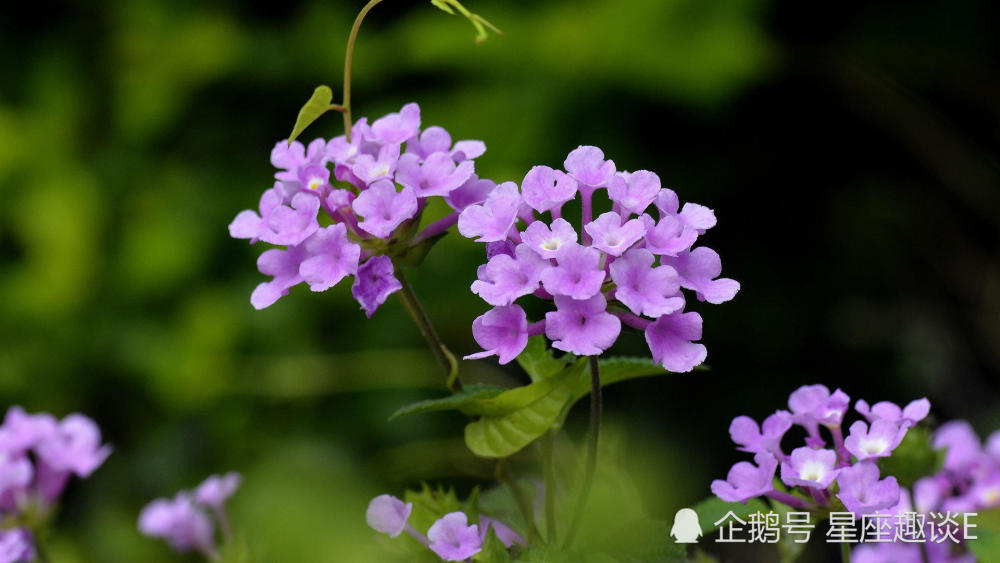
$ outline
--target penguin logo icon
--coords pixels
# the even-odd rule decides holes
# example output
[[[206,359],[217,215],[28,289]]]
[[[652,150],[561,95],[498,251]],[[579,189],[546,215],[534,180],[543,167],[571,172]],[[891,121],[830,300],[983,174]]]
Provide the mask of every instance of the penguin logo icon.
[[[675,543],[696,543],[702,533],[697,513],[692,508],[682,508],[676,513],[673,525],[669,534],[675,538]]]

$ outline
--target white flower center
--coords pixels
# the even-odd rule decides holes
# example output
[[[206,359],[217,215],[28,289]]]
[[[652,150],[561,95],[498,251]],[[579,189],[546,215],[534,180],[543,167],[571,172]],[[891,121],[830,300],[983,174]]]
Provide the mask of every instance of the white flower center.
[[[888,447],[888,443],[883,439],[861,439],[860,446],[861,450],[867,454],[872,455],[883,453]]]
[[[321,178],[315,177],[311,178],[306,187],[311,190],[318,190],[320,186],[321,186],[325,183]]]
[[[373,177],[378,177],[388,175],[389,171],[389,165],[380,165],[374,167],[371,172]]]
[[[993,506],[1000,502],[1000,490],[996,487],[990,487],[983,493],[982,497],[984,505],[989,506]]]
[[[545,250],[554,251],[558,250],[561,245],[561,240],[557,238],[550,238],[544,242],[542,246]]]
[[[826,470],[822,463],[815,461],[811,461],[804,464],[800,473],[800,477],[804,480],[819,482],[825,477]]]

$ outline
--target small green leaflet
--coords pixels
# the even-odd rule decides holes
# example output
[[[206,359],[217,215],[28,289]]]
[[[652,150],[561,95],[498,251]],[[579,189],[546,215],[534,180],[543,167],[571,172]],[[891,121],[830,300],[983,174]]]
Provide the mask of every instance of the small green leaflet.
[[[477,402],[494,398],[504,392],[503,388],[492,386],[477,384],[467,386],[454,394],[441,398],[421,401],[401,407],[390,416],[389,421],[405,415],[448,410],[458,410],[470,414],[466,409],[476,410],[474,406]]]
[[[288,140],[289,145],[311,124],[324,113],[331,110],[340,108],[332,103],[333,97],[333,93],[330,87],[325,85],[321,85],[316,88],[310,98],[300,110],[294,126]]]

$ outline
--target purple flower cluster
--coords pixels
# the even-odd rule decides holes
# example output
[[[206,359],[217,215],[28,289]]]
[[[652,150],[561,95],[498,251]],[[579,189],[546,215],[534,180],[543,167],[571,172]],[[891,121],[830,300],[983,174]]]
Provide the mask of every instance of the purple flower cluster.
[[[280,141],[271,152],[271,162],[278,170],[273,187],[262,194],[258,211],[246,210],[239,213],[228,228],[233,237],[285,247],[265,250],[258,260],[258,270],[273,279],[258,285],[251,296],[251,303],[257,310],[270,306],[297,284],[304,282],[314,291],[326,291],[348,276],[354,276],[353,295],[369,317],[401,284],[394,275],[393,259],[412,246],[444,232],[458,221],[458,213],[470,205],[484,201],[496,184],[475,176],[473,160],[486,152],[482,141],[460,141],[453,143],[447,130],[434,126],[421,130],[420,109],[414,102],[369,124],[364,118],[354,124],[350,136],[313,140],[307,147],[298,142]],[[426,227],[422,233],[414,234],[429,197],[441,197],[454,209],[454,213]]]
[[[147,536],[165,539],[175,551],[182,553],[196,551],[209,558],[217,557],[215,534],[215,523],[217,523],[227,541],[232,538],[224,503],[237,491],[242,477],[237,472],[230,472],[223,475],[214,475],[209,477],[193,491],[181,491],[171,499],[164,498],[156,499],[145,506],[139,516],[138,525],[140,531]]]
[[[911,491],[902,491],[906,504],[904,510],[915,514],[916,526],[926,538],[932,527],[934,516],[978,513],[1000,506],[1000,431],[992,432],[984,445],[967,421],[955,420],[944,424],[934,433],[931,447],[944,453],[944,465],[937,474],[921,478],[914,483]],[[976,560],[973,554],[952,551],[954,542],[950,540],[941,542],[922,541],[923,549],[915,542],[900,542],[861,546],[854,550],[853,560],[862,563],[873,563],[892,560],[902,563],[972,563]],[[956,536],[955,541],[965,541],[960,532]]]
[[[870,406],[863,400],[856,401],[855,410],[865,418],[851,424],[847,438],[843,436],[842,425],[850,403],[849,397],[839,388],[832,393],[824,385],[807,385],[799,388],[789,396],[788,410],[779,410],[766,418],[761,425],[748,416],[738,416],[730,425],[730,436],[740,450],[754,454],[754,463],[740,462],[731,467],[726,480],[716,480],[710,485],[714,494],[725,501],[745,503],[749,498],[765,496],[799,509],[828,508],[834,495],[846,510],[858,515],[875,513],[896,506],[901,500],[900,488],[894,476],[880,478],[877,459],[889,456],[912,426],[927,416],[930,406],[926,399],[915,400],[903,408],[887,401]],[[803,427],[807,434],[804,446],[796,448],[786,455],[780,442],[793,424]],[[799,495],[777,490],[773,482],[776,474],[780,474],[781,482]],[[832,450],[819,430],[822,426],[828,431],[833,443]]]
[[[444,561],[463,561],[480,552],[488,531],[492,527],[496,536],[506,547],[511,547],[515,542],[525,546],[525,540],[503,523],[484,515],[479,515],[479,524],[469,524],[467,515],[463,512],[452,512],[443,516],[429,527],[426,536],[413,528],[408,522],[413,505],[388,494],[383,494],[373,499],[369,504],[366,514],[366,521],[371,528],[394,538],[405,532],[430,549]]]
[[[29,414],[18,406],[9,408],[0,429],[0,518],[16,522],[27,514],[48,515],[64,490],[71,476],[87,478],[102,464],[111,452],[110,446],[101,445],[101,431],[90,418],[80,414],[71,414],[60,420],[47,413]],[[21,528],[0,533],[0,561],[32,561],[34,551],[30,534]]]
[[[579,355],[599,355],[615,342],[624,323],[643,332],[655,361],[671,371],[685,372],[705,361],[706,347],[695,342],[702,337],[702,317],[696,312],[685,312],[686,299],[681,289],[693,291],[698,300],[716,304],[731,300],[739,289],[739,282],[719,277],[722,268],[718,253],[706,247],[692,248],[697,239],[717,222],[712,210],[690,202],[681,207],[676,193],[661,186],[659,177],[651,171],[620,172],[598,147],[582,146],[570,152],[564,163],[565,171],[537,165],[527,173],[519,186],[513,182],[500,183],[483,202],[467,206],[458,217],[458,229],[463,236],[487,243],[487,262],[481,266],[471,290],[494,308],[475,320],[472,334],[485,351],[467,356],[474,359],[496,354],[503,365],[517,356],[525,347],[528,337],[544,333],[556,348]],[[528,294],[554,302],[555,309],[533,324],[516,301]],[[562,216],[563,205],[579,197],[582,211],[580,231]],[[593,195],[603,188],[612,204],[610,210],[593,218]],[[651,206],[656,207],[658,219],[645,212]]]

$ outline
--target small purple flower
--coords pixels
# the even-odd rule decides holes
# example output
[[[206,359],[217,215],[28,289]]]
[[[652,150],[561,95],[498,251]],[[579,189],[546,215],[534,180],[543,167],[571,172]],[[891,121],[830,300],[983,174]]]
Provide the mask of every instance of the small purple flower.
[[[459,232],[466,238],[475,238],[479,242],[491,242],[505,240],[514,225],[522,201],[516,185],[512,182],[504,182],[496,187],[483,204],[471,205],[464,209],[459,216],[458,223]]]
[[[800,486],[821,489],[826,489],[838,475],[839,469],[834,468],[837,462],[837,455],[835,451],[826,449],[815,449],[807,447],[802,447],[794,449],[788,459],[781,464],[781,481],[790,487]]]
[[[326,142],[319,138],[313,140],[306,149],[300,142],[294,141],[290,144],[285,140],[278,142],[272,150],[271,155],[271,163],[280,170],[274,175],[285,186],[286,192],[290,194],[301,189],[299,174],[300,169],[312,165],[323,164],[327,151]]]
[[[582,356],[600,354],[614,343],[622,329],[620,319],[606,311],[606,299],[599,293],[588,299],[578,300],[561,295],[555,295],[556,311],[546,313],[546,336],[553,341],[553,347]]]
[[[604,187],[615,173],[615,165],[613,161],[604,159],[604,154],[602,150],[593,146],[580,146],[568,155],[564,163],[565,170],[584,187],[588,187],[591,191],[595,188]]]
[[[674,257],[689,250],[698,236],[696,230],[686,226],[679,220],[671,216],[664,216],[659,222],[655,222],[649,215],[643,214],[640,218],[646,226],[645,247],[655,254]]]
[[[578,239],[577,234],[569,222],[560,218],[553,220],[550,226],[541,221],[532,222],[521,235],[522,241],[542,257],[548,259],[553,259],[557,257],[560,250],[563,246],[576,243]]]
[[[645,329],[645,337],[651,351],[654,361],[670,371],[678,373],[688,372],[705,360],[707,353],[706,346],[693,342],[700,339],[702,334],[702,317],[696,312],[683,313],[678,311],[658,318]]]
[[[29,531],[24,528],[13,528],[11,529],[0,530],[0,563],[19,563],[23,562],[27,563],[35,560],[36,556],[33,539]]]
[[[682,224],[695,230],[699,235],[716,225],[716,218],[712,210],[702,205],[687,202],[678,213],[679,200],[674,190],[664,189],[657,195],[656,205],[661,213],[661,217],[670,216],[677,218]]]
[[[500,521],[485,515],[480,515],[479,519],[480,535],[480,541],[484,541],[489,529],[492,527],[497,538],[505,547],[511,547],[516,543],[527,546],[527,542],[520,535]]]
[[[745,503],[749,499],[764,495],[774,490],[772,482],[779,463],[770,453],[760,452],[754,455],[755,465],[746,461],[739,462],[732,466],[725,480],[716,480],[712,482],[711,487],[712,493],[724,501]]]
[[[465,356],[464,359],[479,359],[490,356],[497,355],[501,365],[507,364],[521,353],[527,345],[528,337],[528,327],[526,314],[520,306],[514,305],[507,305],[493,308],[477,318],[473,323],[473,335],[477,343],[482,347],[484,351]]]
[[[82,478],[89,477],[105,460],[111,453],[111,446],[101,446],[101,433],[96,424],[89,418],[80,414],[70,414],[61,420],[55,432],[37,445],[35,449],[39,459],[55,472],[71,472]]]
[[[357,226],[374,236],[383,239],[388,238],[401,223],[415,216],[418,208],[417,198],[412,188],[405,187],[398,193],[395,186],[390,180],[379,180],[374,182],[353,201],[352,208],[357,215],[364,218]]]
[[[480,204],[486,200],[491,192],[495,189],[496,185],[492,180],[486,179],[480,179],[476,174],[472,174],[466,182],[454,190],[448,193],[445,199],[448,204],[455,210],[460,212],[471,205]]]
[[[543,212],[561,209],[562,205],[576,197],[577,189],[577,182],[569,175],[564,172],[554,170],[548,166],[540,165],[532,168],[525,176],[521,185],[522,194],[526,203],[538,212]]]
[[[144,535],[165,539],[175,551],[182,553],[196,551],[207,555],[215,553],[214,534],[214,525],[209,516],[197,507],[188,493],[182,491],[172,499],[157,499],[148,504],[142,511],[139,518],[139,529]]]
[[[978,437],[967,421],[956,420],[945,423],[935,432],[932,443],[933,449],[947,449],[943,468],[958,473],[963,473],[978,460],[981,454],[981,445]]]
[[[299,181],[302,190],[314,192],[325,192],[329,187],[330,170],[324,165],[314,164],[300,168],[298,173]]]
[[[620,256],[630,247],[642,238],[645,233],[645,227],[640,219],[632,219],[624,222],[621,216],[614,212],[607,212],[602,214],[594,221],[584,226],[584,230],[593,238],[592,246],[613,256]]]
[[[792,425],[791,414],[783,410],[779,410],[766,418],[761,426],[756,421],[747,416],[740,416],[735,418],[730,425],[729,431],[732,441],[739,445],[739,450],[751,453],[770,452],[779,459],[785,458],[781,448],[781,440]]]
[[[304,278],[299,274],[300,265],[308,256],[304,246],[291,246],[287,250],[271,249],[262,253],[257,262],[258,270],[263,274],[273,276],[271,281],[261,283],[256,287],[251,296],[251,304],[258,310],[268,307],[277,301],[281,297],[289,293],[290,288],[302,282]]]
[[[28,414],[20,406],[13,406],[8,409],[3,423],[0,427],[0,449],[12,455],[19,455],[34,447],[39,443],[55,433],[58,425],[58,420],[48,413]]]
[[[793,422],[801,425],[809,430],[811,436],[818,439],[818,425],[839,426],[849,406],[849,397],[838,388],[832,395],[826,386],[819,384],[802,386],[791,394],[788,402],[789,408],[793,415]]]
[[[894,449],[899,445],[906,433],[906,427],[902,428],[890,420],[878,419],[869,426],[864,421],[855,421],[850,428],[850,433],[843,443],[846,449],[856,457],[859,461],[889,456]]]
[[[444,561],[460,561],[470,558],[481,550],[482,543],[477,524],[468,525],[467,516],[462,512],[454,512],[445,515],[434,523],[428,531],[427,536],[431,543],[429,547]]]
[[[680,293],[680,283],[676,272],[671,266],[660,266],[653,268],[654,256],[649,250],[633,248],[609,265],[610,275],[616,286],[614,297],[638,315],[645,315],[654,318],[680,310],[685,306],[684,298]]]
[[[353,295],[367,315],[369,319],[383,302],[384,303],[389,296],[403,287],[394,275],[394,268],[391,260],[388,256],[380,255],[370,258],[358,268],[352,290]]]
[[[491,305],[500,306],[509,305],[519,297],[534,292],[540,285],[543,270],[550,267],[548,261],[541,258],[524,243],[515,248],[515,258],[505,254],[496,255],[478,269],[478,279],[471,284],[472,292],[478,295]]]
[[[350,170],[356,178],[366,185],[381,179],[391,179],[398,165],[400,145],[385,145],[379,149],[377,156],[366,154],[361,154],[356,157],[353,165]]]
[[[674,266],[681,278],[681,285],[688,289],[694,290],[699,300],[714,304],[718,304],[731,300],[739,290],[740,286],[739,282],[728,278],[718,278],[721,272],[721,259],[715,251],[706,247],[700,247],[687,252],[680,253],[674,258],[667,259],[666,263]]]
[[[395,178],[396,182],[406,187],[412,188],[418,197],[439,196],[445,196],[462,185],[470,178],[474,171],[474,161],[466,160],[457,165],[447,153],[438,152],[432,154],[425,160],[421,162],[418,156],[413,154],[404,154],[399,159],[399,163]]]
[[[366,513],[366,519],[368,526],[377,531],[388,535],[393,538],[399,536],[405,529],[413,507],[413,503],[405,503],[392,495],[384,494],[376,497],[370,501]]]
[[[900,489],[895,477],[889,476],[879,481],[879,470],[876,464],[870,461],[863,461],[853,466],[842,469],[836,479],[840,489],[837,496],[848,510],[858,516],[862,514],[870,514],[893,506],[899,501]]]
[[[370,140],[385,144],[400,144],[414,136],[419,132],[420,122],[420,109],[416,103],[410,103],[403,106],[399,113],[391,113],[374,121],[370,129]]]
[[[929,414],[930,404],[926,398],[911,401],[904,409],[889,401],[882,401],[870,406],[863,400],[858,400],[855,405],[855,409],[870,422],[881,419],[890,421],[902,426],[909,427],[924,419]]]
[[[546,290],[553,295],[562,295],[571,297],[577,300],[585,300],[599,294],[605,278],[605,272],[600,266],[601,255],[599,251],[593,248],[572,243],[562,245],[557,255],[557,266],[545,269],[542,273],[542,282]]]
[[[361,250],[360,246],[348,240],[346,226],[340,222],[321,229],[305,242],[305,249],[309,256],[300,265],[299,272],[312,291],[324,291],[335,285],[345,277],[357,273]]]
[[[608,194],[611,200],[617,204],[628,213],[641,214],[656,198],[661,189],[661,183],[658,175],[649,171],[642,170],[630,173],[620,171],[612,177],[608,185]]]
[[[259,240],[278,245],[292,245],[299,244],[318,229],[317,215],[320,205],[318,196],[304,192],[295,194],[288,205],[281,203],[281,188],[276,186],[262,195],[259,208],[260,215],[251,210],[245,210],[238,214],[229,227],[230,233],[234,238],[247,238],[253,243]]]
[[[229,472],[223,475],[213,475],[209,477],[198,486],[195,491],[195,498],[197,502],[210,507],[214,510],[219,511],[223,510],[225,502],[236,492],[240,485],[242,478],[240,474],[236,472]]]

